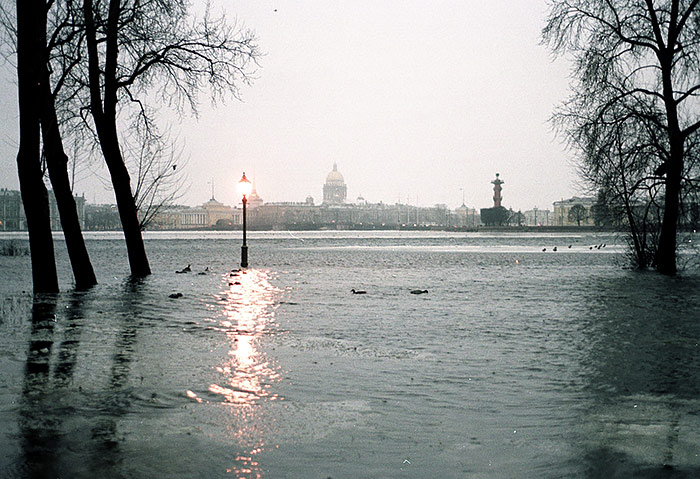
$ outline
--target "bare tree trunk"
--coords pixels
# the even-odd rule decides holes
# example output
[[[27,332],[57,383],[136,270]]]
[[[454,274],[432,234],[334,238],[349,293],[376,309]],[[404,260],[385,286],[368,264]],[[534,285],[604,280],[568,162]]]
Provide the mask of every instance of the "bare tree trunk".
[[[19,122],[19,148],[17,159],[19,181],[27,222],[31,255],[33,286],[34,293],[51,293],[59,291],[50,223],[50,216],[47,190],[43,182],[43,174],[40,162],[40,89],[42,61],[42,53],[45,43],[45,30],[41,30],[41,22],[36,13],[46,10],[44,0],[17,0],[17,55]]]
[[[668,275],[675,275],[677,271],[676,261],[677,245],[677,227],[679,215],[679,206],[680,184],[681,181],[683,148],[681,143],[680,147],[671,145],[671,153],[665,186],[665,196],[664,211],[658,247],[654,260],[656,268],[660,273]],[[680,155],[678,155],[678,149],[680,149]]]
[[[93,15],[93,0],[84,0],[84,10],[88,56],[89,85],[91,102],[90,106],[101,148],[110,174],[124,234],[132,276],[144,276],[151,273],[144,246],[134,198],[131,190],[130,177],[120,151],[116,123],[117,86],[116,77],[118,46],[118,21],[120,10],[119,0],[110,0],[105,51],[104,82],[104,94],[102,88],[96,27]]]
[[[684,160],[684,144],[679,122],[677,104],[673,87],[671,74],[673,66],[673,57],[671,52],[665,55],[659,54],[659,60],[662,72],[663,93],[668,123],[668,133],[670,153],[668,161],[665,185],[665,200],[664,211],[658,247],[655,257],[655,266],[660,273],[668,275],[675,275],[677,271],[676,259],[677,247],[677,228],[679,213],[680,189]]]
[[[41,126],[44,145],[44,150],[50,178],[58,208],[62,227],[77,289],[85,289],[95,285],[97,281],[83,237],[67,169],[68,158],[64,150],[59,130],[54,100],[49,84],[49,73],[44,64],[43,69],[43,81],[41,87]]]
[[[123,160],[119,146],[116,129],[116,124],[113,118],[107,118],[108,125],[99,125],[95,122],[102,150],[111,178],[126,244],[132,276],[145,276],[151,273],[143,241],[141,228],[133,195],[131,189],[129,173]]]

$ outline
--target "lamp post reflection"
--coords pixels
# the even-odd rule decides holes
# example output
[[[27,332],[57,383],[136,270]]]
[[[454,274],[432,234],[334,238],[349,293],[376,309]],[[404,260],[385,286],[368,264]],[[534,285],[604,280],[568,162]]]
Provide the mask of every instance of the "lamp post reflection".
[[[266,433],[270,432],[264,418],[267,402],[281,399],[272,389],[272,385],[279,380],[280,375],[275,365],[260,348],[260,342],[272,333],[271,327],[274,319],[274,308],[278,291],[269,282],[267,273],[259,270],[246,270],[228,278],[229,287],[219,303],[224,317],[220,321],[221,330],[226,334],[230,347],[227,360],[215,369],[221,374],[221,382],[209,385],[209,391],[221,397],[223,402],[231,407],[233,423],[232,434],[246,452],[238,455],[235,459],[236,465],[229,472],[236,473],[236,477],[262,477],[262,470],[255,456],[266,449]]]

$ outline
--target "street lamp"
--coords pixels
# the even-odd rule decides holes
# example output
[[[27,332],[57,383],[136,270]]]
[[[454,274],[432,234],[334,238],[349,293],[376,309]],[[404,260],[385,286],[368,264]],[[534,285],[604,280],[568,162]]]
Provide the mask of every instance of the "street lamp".
[[[248,248],[246,242],[246,215],[247,195],[251,194],[252,184],[246,177],[244,172],[241,179],[238,183],[238,191],[242,196],[242,202],[243,206],[242,219],[243,243],[241,249],[241,268],[248,268]]]

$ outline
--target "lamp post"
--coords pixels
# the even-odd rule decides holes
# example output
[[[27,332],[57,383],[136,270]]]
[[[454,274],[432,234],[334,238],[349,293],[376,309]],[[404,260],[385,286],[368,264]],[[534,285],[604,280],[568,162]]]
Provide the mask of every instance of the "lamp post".
[[[252,188],[251,182],[246,177],[244,172],[241,179],[238,183],[238,190],[242,197],[242,206],[243,204],[242,219],[243,243],[241,249],[241,268],[248,268],[248,249],[246,241],[246,213],[247,197],[250,193]]]

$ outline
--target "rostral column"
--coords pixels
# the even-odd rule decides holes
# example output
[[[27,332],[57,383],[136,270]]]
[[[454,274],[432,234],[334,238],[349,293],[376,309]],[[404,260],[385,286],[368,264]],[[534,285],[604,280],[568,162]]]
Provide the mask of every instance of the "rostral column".
[[[501,195],[502,188],[501,186],[504,182],[499,179],[499,173],[496,173],[496,179],[491,182],[494,186],[493,191],[494,189],[494,198],[493,196],[494,204],[494,208],[498,208],[501,207],[502,198]]]

